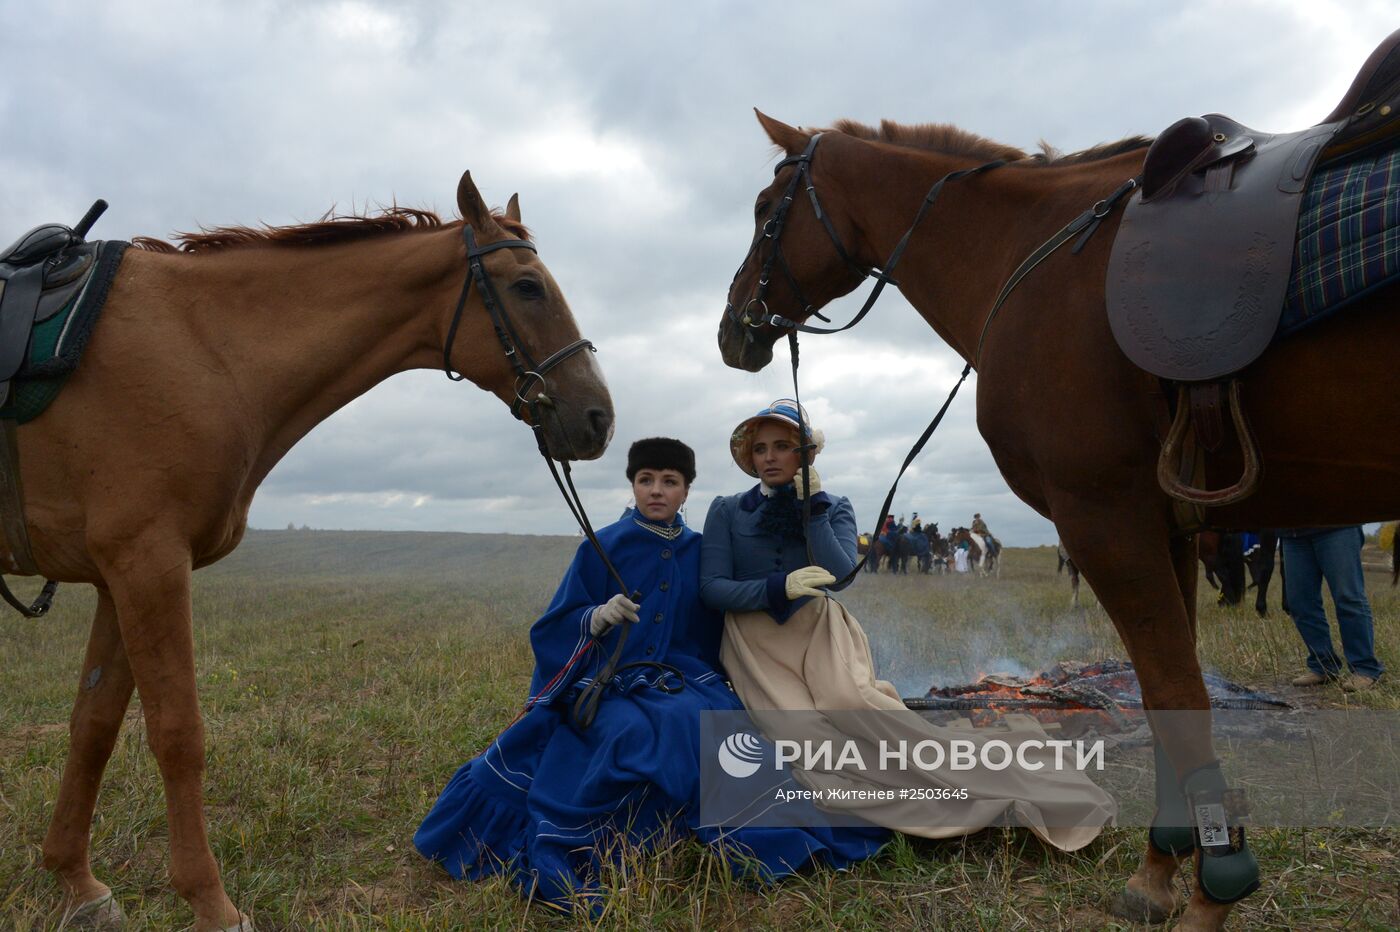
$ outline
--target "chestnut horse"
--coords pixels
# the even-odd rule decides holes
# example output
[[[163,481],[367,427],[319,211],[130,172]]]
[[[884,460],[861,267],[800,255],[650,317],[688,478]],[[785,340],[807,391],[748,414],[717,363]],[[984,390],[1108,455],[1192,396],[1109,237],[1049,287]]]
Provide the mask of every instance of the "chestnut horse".
[[[1176,523],[1171,502],[1159,486],[1155,467],[1169,423],[1168,395],[1159,379],[1131,365],[1114,340],[1105,311],[1105,276],[1120,212],[1109,214],[1079,254],[1058,250],[1027,275],[989,323],[989,309],[1014,270],[1064,225],[1140,173],[1149,140],[1136,138],[1064,157],[1034,156],[946,125],[908,127],[886,122],[877,129],[842,120],[811,154],[809,189],[794,196],[779,236],[763,236],[814,134],[758,114],[765,131],[789,159],[757,197],[754,242],[731,287],[717,337],[724,361],[732,367],[758,372],[772,360],[775,341],[786,333],[771,322],[743,323],[767,267],[773,272],[763,297],[767,311],[799,322],[857,287],[872,268],[883,268],[936,181],[953,171],[1006,159],[1006,167],[950,181],[912,234],[896,271],[897,287],[941,338],[977,369],[977,424],[1009,486],[1022,500],[1055,523],[1067,552],[1091,584],[1135,664],[1148,710],[1196,710],[1171,719],[1154,718],[1160,796],[1177,822],[1168,844],[1155,826],[1144,860],[1114,908],[1159,920],[1182,907],[1171,881],[1182,859],[1196,850],[1198,881],[1180,924],[1199,929],[1220,928],[1230,908],[1200,889],[1201,857],[1184,797],[1207,781],[1212,795],[1223,790],[1209,731],[1209,704],[1196,651],[1196,542]],[[1400,345],[1400,318],[1393,289],[1374,292],[1345,312],[1269,349],[1246,370],[1243,390],[1265,472],[1256,493],[1236,505],[1208,511],[1209,523],[1233,527],[1337,525],[1400,512],[1400,394],[1393,391],[1394,357]],[[1236,452],[1211,466],[1209,488],[1221,488],[1242,474]],[[1248,876],[1252,857],[1240,841],[1241,875]],[[1253,887],[1239,882],[1234,900]]]
[[[509,406],[519,389],[549,415],[536,425],[541,442],[555,459],[600,457],[611,437],[614,406],[591,352],[576,352],[549,372],[547,400],[542,380],[519,385],[502,345],[509,337],[526,359],[543,360],[580,342],[579,331],[560,289],[523,236],[516,197],[502,216],[490,213],[467,173],[456,191],[463,223],[443,223],[430,213],[396,208],[373,218],[352,218],[267,230],[228,228],[185,237],[183,252],[149,239],[127,251],[80,366],[47,412],[18,430],[27,525],[38,570],[50,579],[96,586],[98,601],[70,725],[70,750],[43,850],[44,865],[62,880],[69,918],[105,925],[121,921],[120,909],[89,866],[89,836],[99,785],[134,688],[140,693],[149,741],[163,780],[169,826],[171,884],[192,906],[199,931],[252,927],[227,896],[208,840],[203,805],[204,727],[197,697],[191,607],[191,571],[228,555],[240,542],[256,488],[281,457],[319,422],[391,375],[411,369],[442,367],[459,297],[464,299],[449,365]],[[499,337],[482,297],[482,277],[467,293],[469,229],[474,235],[495,306],[514,333]]]
[[[961,543],[966,542],[977,554],[974,564],[981,576],[993,576],[1000,577],[1000,564],[999,553],[988,547],[982,536],[974,533],[967,527],[954,527],[948,535],[948,544],[950,549],[954,549]]]

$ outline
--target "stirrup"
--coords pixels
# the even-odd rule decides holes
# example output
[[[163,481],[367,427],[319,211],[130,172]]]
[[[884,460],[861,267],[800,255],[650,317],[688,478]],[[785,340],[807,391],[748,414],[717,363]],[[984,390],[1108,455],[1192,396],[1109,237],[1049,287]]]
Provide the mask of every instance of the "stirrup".
[[[1253,494],[1257,489],[1261,472],[1258,450],[1243,413],[1238,380],[1230,380],[1227,404],[1234,424],[1244,462],[1243,472],[1239,480],[1230,486],[1216,490],[1194,487],[1179,477],[1175,464],[1184,448],[1184,440],[1191,418],[1187,384],[1179,385],[1177,409],[1169,434],[1162,448],[1158,463],[1157,474],[1159,485],[1172,498],[1192,505],[1218,507],[1236,503]],[[1191,475],[1199,470],[1182,469],[1183,474]],[[1197,444],[1196,457],[1204,455]]]

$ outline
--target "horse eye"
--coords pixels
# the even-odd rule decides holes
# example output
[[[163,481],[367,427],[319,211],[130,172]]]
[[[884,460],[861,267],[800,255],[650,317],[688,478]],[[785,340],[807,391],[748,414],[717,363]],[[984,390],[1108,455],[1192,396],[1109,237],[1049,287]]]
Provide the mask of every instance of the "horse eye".
[[[759,202],[755,208],[755,215],[756,219],[762,219],[768,212],[768,206],[767,202]]]
[[[544,296],[544,288],[538,281],[532,278],[522,278],[513,283],[512,288],[519,295],[526,298],[537,298]]]

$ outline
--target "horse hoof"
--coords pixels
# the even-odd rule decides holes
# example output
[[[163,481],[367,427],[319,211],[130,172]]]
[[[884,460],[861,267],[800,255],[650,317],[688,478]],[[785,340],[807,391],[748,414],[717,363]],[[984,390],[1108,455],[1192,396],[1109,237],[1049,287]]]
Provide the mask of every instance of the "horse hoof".
[[[218,932],[254,932],[254,925],[252,919],[244,914],[240,914],[240,921],[236,924],[221,928]]]
[[[1174,910],[1164,908],[1140,892],[1126,886],[1111,902],[1109,910],[1112,915],[1135,922],[1150,924],[1162,924],[1170,919]]]
[[[67,913],[60,925],[60,929],[111,930],[122,928],[124,921],[124,915],[112,893],[109,892],[99,898],[80,904]]]

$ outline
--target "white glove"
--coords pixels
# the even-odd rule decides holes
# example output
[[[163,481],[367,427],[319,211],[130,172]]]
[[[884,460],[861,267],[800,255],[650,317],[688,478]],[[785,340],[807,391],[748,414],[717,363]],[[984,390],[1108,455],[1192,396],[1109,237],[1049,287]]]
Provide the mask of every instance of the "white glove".
[[[794,600],[804,596],[823,597],[825,594],[817,589],[818,586],[826,586],[836,583],[836,578],[821,566],[809,566],[793,571],[787,576],[785,590],[788,600]]]
[[[590,632],[594,638],[603,636],[609,629],[625,620],[637,623],[639,605],[628,599],[626,595],[620,593],[615,595],[606,603],[596,608],[593,612],[590,625]]]
[[[797,499],[802,500],[821,491],[821,485],[820,478],[815,468],[809,465],[807,468],[808,482],[804,489],[802,470],[799,468],[794,477],[794,488]]]

